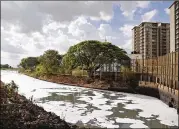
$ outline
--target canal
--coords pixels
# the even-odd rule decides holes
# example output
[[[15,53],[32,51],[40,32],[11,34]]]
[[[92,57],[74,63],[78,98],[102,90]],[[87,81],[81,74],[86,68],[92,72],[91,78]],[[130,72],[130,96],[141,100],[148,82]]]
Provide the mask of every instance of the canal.
[[[19,93],[29,98],[33,97],[34,101],[37,105],[42,106],[45,110],[53,112],[61,117],[61,118],[70,123],[76,124],[80,126],[92,127],[105,128],[161,128],[178,127],[178,117],[176,109],[170,108],[164,103],[156,98],[151,97],[142,95],[133,94],[118,92],[107,91],[71,86],[57,84],[36,79],[27,76],[22,74],[17,73],[16,71],[1,70],[1,80],[6,83],[14,80],[19,87]]]

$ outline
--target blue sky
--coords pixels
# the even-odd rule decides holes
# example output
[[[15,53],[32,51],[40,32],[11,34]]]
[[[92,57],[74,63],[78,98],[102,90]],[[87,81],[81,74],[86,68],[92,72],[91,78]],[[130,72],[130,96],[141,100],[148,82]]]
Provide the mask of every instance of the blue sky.
[[[140,24],[141,22],[141,15],[152,10],[157,9],[158,11],[158,13],[153,17],[152,21],[154,22],[158,21],[156,22],[169,22],[167,23],[171,22],[169,20],[169,16],[164,10],[170,6],[173,2],[174,1],[156,1],[152,2],[151,0],[150,6],[149,4],[148,8],[142,9],[137,9],[137,10],[134,15],[134,19],[132,20],[130,20],[123,15],[122,16],[122,12],[118,6],[116,5],[113,6],[114,16],[111,21],[100,21],[102,22],[96,21],[91,21],[92,23],[98,27],[102,23],[106,24],[107,23],[111,24],[112,28],[115,29],[122,25],[126,24],[127,23],[131,24],[129,23]]]
[[[131,52],[132,48],[132,33],[131,29],[136,25],[140,24],[142,21],[165,22],[169,22],[169,11],[168,7],[174,2],[170,1],[89,1],[60,1],[45,1],[47,2],[38,1],[32,2],[34,1],[2,1],[1,4],[1,63],[7,63],[13,66],[17,66],[17,65],[23,57],[32,56],[38,56],[42,54],[45,50],[49,49],[53,49],[58,50],[60,54],[64,54],[68,49],[71,46],[84,40],[97,40],[104,41],[106,37],[106,39],[116,45],[124,49],[129,53]]]

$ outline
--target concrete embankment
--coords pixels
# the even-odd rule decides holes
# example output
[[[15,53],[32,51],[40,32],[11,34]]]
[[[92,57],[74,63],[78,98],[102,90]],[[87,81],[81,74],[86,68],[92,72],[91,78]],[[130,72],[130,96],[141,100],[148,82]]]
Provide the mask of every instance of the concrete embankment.
[[[139,87],[136,88],[136,91],[140,94],[142,94],[158,98],[159,99],[165,103],[170,107],[177,109],[177,111],[179,111],[178,102],[178,91],[176,90],[171,89],[165,86],[150,82],[141,82],[143,81],[139,82]]]

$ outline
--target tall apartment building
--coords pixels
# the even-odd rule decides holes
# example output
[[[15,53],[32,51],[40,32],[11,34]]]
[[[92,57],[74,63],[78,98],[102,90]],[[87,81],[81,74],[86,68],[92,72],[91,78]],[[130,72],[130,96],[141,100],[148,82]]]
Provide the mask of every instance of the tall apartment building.
[[[176,1],[169,7],[170,11],[170,52],[175,51],[179,51],[179,1]]]
[[[136,26],[131,30],[133,30],[132,33],[132,40],[133,44],[132,45],[133,51],[135,51],[137,53],[141,52],[140,51],[140,27]]]
[[[142,22],[139,26],[135,26],[132,30],[132,37],[133,51],[134,51],[141,54],[144,59],[147,58],[151,58],[164,55],[170,52],[170,24],[168,23],[150,22]]]

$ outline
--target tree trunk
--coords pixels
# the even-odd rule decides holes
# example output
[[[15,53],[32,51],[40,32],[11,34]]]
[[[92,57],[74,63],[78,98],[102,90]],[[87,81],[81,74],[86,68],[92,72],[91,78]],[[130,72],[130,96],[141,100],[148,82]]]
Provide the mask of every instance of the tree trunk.
[[[94,77],[93,76],[93,70],[87,70],[88,76],[90,78]]]

